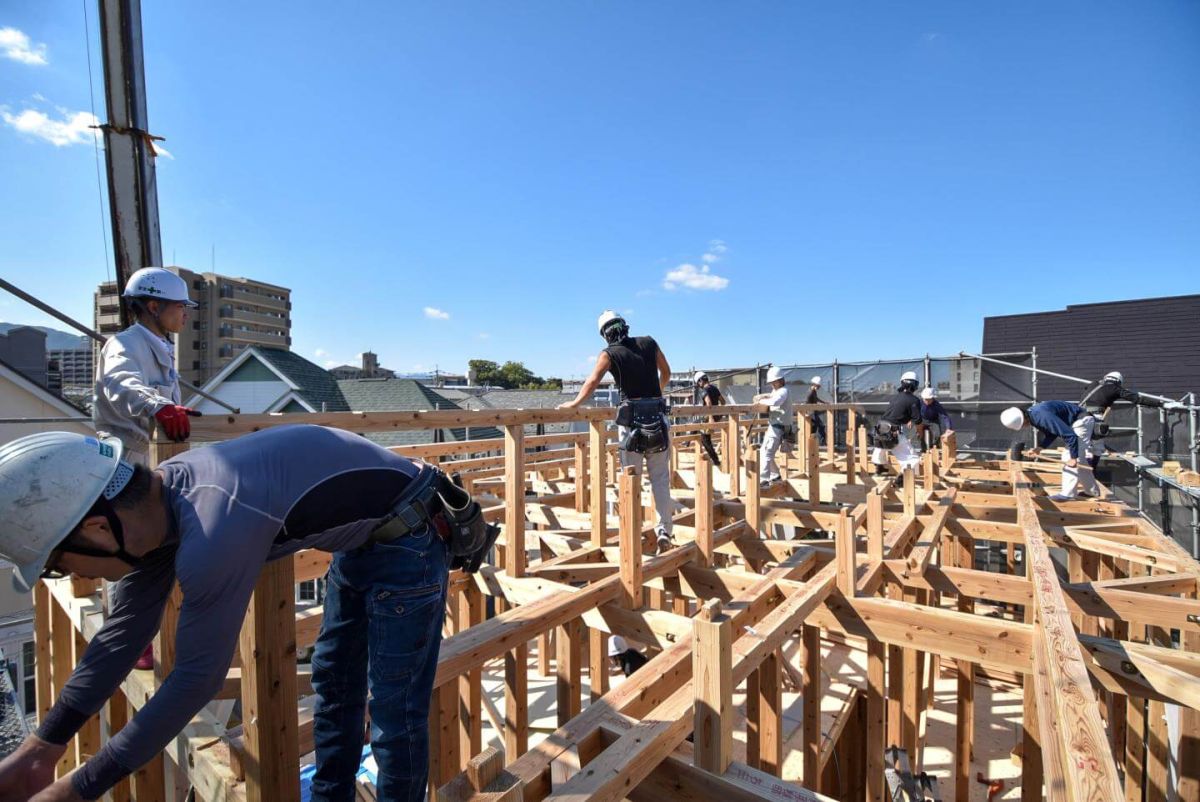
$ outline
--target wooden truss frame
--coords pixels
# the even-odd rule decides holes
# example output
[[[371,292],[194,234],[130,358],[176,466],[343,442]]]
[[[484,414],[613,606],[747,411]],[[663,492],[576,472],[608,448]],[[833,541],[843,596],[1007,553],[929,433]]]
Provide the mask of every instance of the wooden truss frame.
[[[755,407],[739,407],[674,409],[672,472],[677,548],[653,554],[652,500],[637,469],[618,469],[610,409],[209,416],[193,423],[194,440],[220,440],[286,422],[320,423],[359,432],[497,426],[503,438],[394,448],[459,471],[503,530],[496,562],[473,576],[453,574],[430,717],[431,792],[439,800],[755,800],[884,799],[885,748],[895,744],[919,763],[934,679],[943,671],[957,675],[954,763],[946,798],[969,799],[977,682],[1004,681],[1023,692],[1022,800],[1166,800],[1170,781],[1181,802],[1200,802],[1200,564],[1127,506],[1110,500],[1050,501],[1044,489],[1059,479],[1055,463],[960,459],[952,433],[914,469],[882,480],[868,474],[866,431],[852,405],[796,406],[799,452],[783,458],[784,481],[761,491],[755,437],[765,423]],[[190,786],[211,801],[298,799],[298,759],[312,748],[311,684],[295,658],[319,633],[321,609],[294,612],[294,584],[323,575],[329,555],[306,551],[265,568],[245,618],[238,654],[219,695],[160,756],[113,792],[114,801],[176,799]],[[100,592],[93,582],[45,581],[35,588],[38,708],[44,714],[104,616]],[[78,737],[59,767],[64,773],[88,757],[151,696],[173,665],[178,589],[163,620],[153,672],[134,672]],[[866,652],[866,680],[831,732],[820,733],[820,658],[823,639]],[[541,674],[555,676],[558,729],[531,747],[527,695],[531,643]],[[783,780],[782,687],[790,680],[803,692],[802,776]],[[606,641],[613,634],[648,645],[654,654],[648,666],[609,690]],[[734,688],[745,688],[746,762],[732,760]],[[506,684],[502,712],[482,696],[481,671],[502,662]],[[976,569],[975,548],[991,542],[1007,552],[1002,573]],[[717,471],[697,441],[705,433],[721,439],[726,463]],[[567,422],[587,426],[584,432],[533,436],[526,427]],[[503,731],[503,748],[484,748],[480,732],[485,714]],[[819,449],[808,422],[811,413],[828,415],[828,446]],[[1164,710],[1179,705],[1179,744],[1172,759]],[[799,673],[780,656],[786,642],[799,637],[803,656]],[[833,756],[855,769],[836,778],[826,770]],[[156,461],[187,447],[155,442]],[[778,539],[777,532],[833,534],[819,539]],[[242,724],[229,726],[229,708],[240,697]],[[977,602],[1009,611],[997,617],[975,613]],[[583,706],[583,675],[589,678],[590,704]]]

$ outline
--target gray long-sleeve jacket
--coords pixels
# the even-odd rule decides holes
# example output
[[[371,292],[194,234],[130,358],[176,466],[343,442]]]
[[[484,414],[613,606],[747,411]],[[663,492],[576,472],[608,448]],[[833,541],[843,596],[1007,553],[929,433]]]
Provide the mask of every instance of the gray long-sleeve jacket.
[[[264,563],[308,547],[337,552],[359,547],[387,516],[420,471],[433,469],[394,454],[357,435],[311,425],[283,426],[208,447],[194,449],[162,464],[163,492],[174,526],[166,544],[148,555],[140,566],[110,589],[111,613],[93,640],[37,733],[50,743],[65,743],[115,691],[157,630],[172,583],[178,578],[183,596],[176,639],[176,665],[156,694],[74,777],[75,789],[86,799],[94,799],[158,753],[218,691],[228,670],[251,593]]]
[[[93,421],[98,431],[109,433],[121,439],[127,450],[143,453],[147,451],[154,413],[166,405],[180,403],[179,378],[175,367],[172,346],[140,324],[135,324],[108,339],[102,349],[96,371],[93,406]]]

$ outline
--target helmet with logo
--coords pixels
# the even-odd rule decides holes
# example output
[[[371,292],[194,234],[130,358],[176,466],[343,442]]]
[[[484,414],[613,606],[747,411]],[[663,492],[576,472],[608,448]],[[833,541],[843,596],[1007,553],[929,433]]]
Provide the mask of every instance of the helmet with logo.
[[[611,310],[606,310],[598,317],[598,328],[601,335],[608,343],[613,344],[619,341],[628,335],[628,324],[621,315]]]
[[[137,271],[130,276],[122,294],[125,298],[148,300],[155,300],[184,303],[187,307],[196,307],[198,304],[190,299],[186,282],[179,276],[161,267],[146,267]]]

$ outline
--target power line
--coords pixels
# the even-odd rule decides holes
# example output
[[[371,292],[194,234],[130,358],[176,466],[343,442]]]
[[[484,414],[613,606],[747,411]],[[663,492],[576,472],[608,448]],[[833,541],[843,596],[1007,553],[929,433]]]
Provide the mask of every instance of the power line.
[[[112,266],[107,245],[108,233],[105,223],[103,187],[102,183],[97,129],[93,127],[93,133],[98,199],[99,221],[100,221],[106,273],[106,278],[111,281],[112,277],[111,268]],[[98,120],[95,113],[94,84],[90,48],[90,29],[87,10],[88,0],[82,0],[85,31],[85,46],[87,54],[89,96],[90,108],[93,119]]]

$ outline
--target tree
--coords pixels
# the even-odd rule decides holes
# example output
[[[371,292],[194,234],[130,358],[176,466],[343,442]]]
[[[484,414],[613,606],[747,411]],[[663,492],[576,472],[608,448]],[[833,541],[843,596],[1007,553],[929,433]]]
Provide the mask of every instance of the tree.
[[[535,375],[520,362],[509,361],[499,368],[499,378],[503,386],[510,389],[521,387],[534,382],[540,383],[541,379]]]
[[[481,385],[486,385],[499,384],[499,376],[498,378],[499,367],[497,363],[493,361],[480,359],[473,359],[468,362],[469,370],[475,374],[475,381]]]

